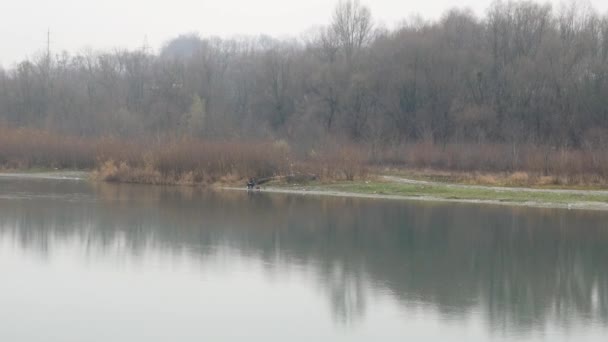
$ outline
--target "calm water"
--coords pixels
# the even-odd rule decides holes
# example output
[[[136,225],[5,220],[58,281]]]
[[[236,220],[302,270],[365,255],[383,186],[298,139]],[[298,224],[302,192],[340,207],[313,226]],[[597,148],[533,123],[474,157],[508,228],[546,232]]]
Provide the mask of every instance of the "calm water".
[[[75,181],[0,179],[0,341],[318,341],[607,341],[608,332],[608,213],[310,197],[223,192],[215,193],[191,189],[99,184]]]

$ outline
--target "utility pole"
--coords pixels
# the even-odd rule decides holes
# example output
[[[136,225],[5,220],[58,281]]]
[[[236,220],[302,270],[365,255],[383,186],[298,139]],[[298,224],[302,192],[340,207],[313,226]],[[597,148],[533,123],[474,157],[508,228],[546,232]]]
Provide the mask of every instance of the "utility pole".
[[[47,37],[46,66],[45,64],[46,69],[45,78],[46,78],[45,107],[48,109],[50,101],[50,95],[52,86],[51,81],[51,60],[50,37],[50,26],[47,30]]]
[[[50,78],[51,61],[50,38],[50,28],[48,28],[47,31],[47,45],[46,64],[47,78]]]
[[[50,28],[48,28],[47,33],[47,57],[50,61]]]
[[[150,46],[148,42],[148,38],[147,33],[144,37],[142,48],[141,48],[143,53],[147,55],[150,50]]]

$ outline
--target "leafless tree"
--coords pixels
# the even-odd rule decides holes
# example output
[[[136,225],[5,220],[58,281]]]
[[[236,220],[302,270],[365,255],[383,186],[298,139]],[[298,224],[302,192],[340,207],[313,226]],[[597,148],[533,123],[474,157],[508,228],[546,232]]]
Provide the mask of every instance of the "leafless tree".
[[[527,144],[580,147],[605,145],[608,139],[608,18],[587,7],[576,4],[558,8],[532,2],[494,2],[482,18],[466,10],[452,9],[436,21],[412,20],[395,29],[375,30],[370,9],[355,0],[338,2],[328,26],[316,29],[305,41],[272,38],[267,36],[224,39],[187,34],[170,41],[156,55],[145,49],[109,51],[84,51],[72,56],[66,53],[25,60],[0,72],[0,121],[13,125],[45,128],[76,135],[120,135],[125,136],[190,134],[212,139],[238,137],[271,137],[319,142],[324,135],[373,144],[396,144],[430,139],[438,143],[466,142],[511,144],[515,162],[518,148]]]
[[[354,54],[370,41],[372,34],[373,25],[371,12],[369,8],[361,5],[359,0],[341,0],[335,9],[333,16],[333,21],[331,27],[348,61],[351,61]]]

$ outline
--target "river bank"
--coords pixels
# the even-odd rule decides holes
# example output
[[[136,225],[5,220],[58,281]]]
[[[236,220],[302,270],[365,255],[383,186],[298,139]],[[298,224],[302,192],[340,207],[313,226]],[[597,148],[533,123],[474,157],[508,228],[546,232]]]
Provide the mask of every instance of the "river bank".
[[[260,189],[261,192],[305,195],[397,200],[463,203],[518,206],[545,208],[553,208],[589,210],[608,210],[608,191],[598,190],[552,189],[517,188],[480,186],[420,181],[390,176],[382,176],[373,180],[344,182],[314,182],[307,184],[290,184],[282,182],[274,182]],[[234,191],[246,191],[241,187],[222,187],[220,189]]]
[[[470,185],[423,181],[391,176],[377,176],[370,180],[360,181],[320,182],[312,182],[305,184],[292,184],[281,181],[274,181],[260,188],[259,192],[316,196],[348,197],[374,199],[461,203],[499,205],[544,208],[557,208],[575,210],[597,210],[608,211],[608,190],[546,189],[503,187]],[[79,181],[96,181],[91,178],[91,173],[86,171],[48,171],[46,172],[16,172],[0,173],[1,178]],[[222,184],[218,183],[209,186],[210,189],[221,191],[248,191],[241,183]]]

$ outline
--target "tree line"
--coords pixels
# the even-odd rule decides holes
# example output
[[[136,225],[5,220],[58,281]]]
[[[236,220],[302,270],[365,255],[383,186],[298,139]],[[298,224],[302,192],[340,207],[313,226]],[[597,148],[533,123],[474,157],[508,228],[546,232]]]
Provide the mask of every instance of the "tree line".
[[[451,9],[438,20],[410,19],[391,30],[376,24],[369,8],[355,0],[338,2],[328,26],[314,29],[297,39],[277,39],[267,36],[224,39],[187,34],[170,40],[157,54],[146,48],[100,52],[89,51],[73,55],[67,53],[42,55],[0,70],[0,121],[12,126],[40,128],[77,136],[100,136],[143,137],[184,135],[212,139],[273,137],[311,146],[327,137],[382,146],[431,141],[438,144],[479,143],[527,144],[571,148],[600,148],[608,145],[608,15],[600,15],[590,7],[573,4],[558,8],[529,1],[493,3],[482,18],[462,9]]]

